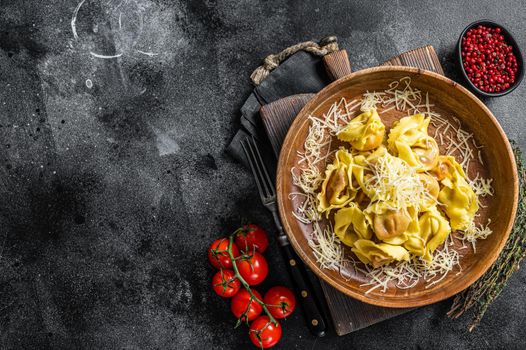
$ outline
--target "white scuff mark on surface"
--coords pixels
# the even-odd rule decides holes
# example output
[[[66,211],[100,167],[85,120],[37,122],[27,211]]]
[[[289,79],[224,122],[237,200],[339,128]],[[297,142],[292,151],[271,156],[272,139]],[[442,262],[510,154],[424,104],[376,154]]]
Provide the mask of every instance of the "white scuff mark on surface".
[[[76,22],[78,13],[81,7],[84,3],[87,0],[82,0],[77,6],[74,11],[72,16],[71,23],[71,28],[73,33],[74,39],[76,39],[77,40],[79,38],[76,30]]]
[[[122,56],[123,54],[124,53],[120,53],[113,55],[106,55],[100,54],[90,51],[90,54],[95,57],[98,58],[107,59],[118,58]]]
[[[180,151],[180,147],[178,143],[169,134],[158,129],[154,127],[151,127],[156,136],[156,146],[158,150],[160,156],[171,155],[169,154],[174,154]]]
[[[158,55],[158,53],[148,52],[147,52],[140,50],[136,50],[137,52],[142,54],[145,55],[150,56],[150,57]]]
[[[170,60],[179,51],[174,49],[186,49],[189,43],[182,26],[178,25],[174,26],[173,23],[179,23],[186,18],[183,5],[177,3],[175,9],[165,5],[157,4],[150,0],[122,0],[116,5],[113,0],[109,0],[103,7],[104,15],[108,17],[109,27],[116,53],[112,55],[101,52],[95,48],[90,40],[99,35],[102,31],[99,23],[95,23],[96,19],[91,19],[87,16],[81,16],[82,21],[91,21],[92,31],[88,33],[84,33],[85,24],[77,29],[77,25],[81,19],[77,17],[81,9],[85,10],[92,3],[81,0],[73,12],[71,19],[71,28],[73,35],[73,39],[70,45],[73,49],[76,45],[91,46],[91,50],[86,50],[92,57],[104,59],[123,57],[129,58],[142,56],[153,59]],[[166,47],[170,48],[169,52],[165,52]]]

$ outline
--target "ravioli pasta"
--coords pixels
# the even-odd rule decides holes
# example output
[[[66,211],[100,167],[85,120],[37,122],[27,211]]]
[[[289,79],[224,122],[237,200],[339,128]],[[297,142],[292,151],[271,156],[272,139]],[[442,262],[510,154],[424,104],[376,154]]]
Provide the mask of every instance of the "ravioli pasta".
[[[376,267],[409,260],[417,256],[426,262],[432,262],[435,250],[444,243],[453,230],[466,230],[472,223],[478,208],[477,197],[469,184],[460,164],[451,156],[440,155],[436,140],[428,134],[430,119],[421,113],[402,118],[393,125],[385,140],[385,126],[374,107],[353,118],[337,135],[338,139],[349,144],[348,148],[342,147],[335,153],[334,160],[325,170],[325,176],[318,194],[318,211],[332,219],[335,234],[343,244],[347,245],[361,262]]]

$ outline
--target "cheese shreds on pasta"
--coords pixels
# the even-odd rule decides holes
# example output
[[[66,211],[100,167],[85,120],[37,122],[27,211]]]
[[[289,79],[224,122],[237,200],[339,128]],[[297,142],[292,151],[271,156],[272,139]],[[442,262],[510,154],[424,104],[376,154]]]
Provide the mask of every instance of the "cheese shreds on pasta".
[[[475,253],[476,251],[476,244],[477,240],[481,239],[485,239],[492,234],[492,230],[489,227],[492,219],[488,219],[488,223],[485,225],[481,225],[477,226],[473,221],[469,226],[463,233],[461,240],[466,242],[470,242]]]
[[[367,265],[363,269],[359,269],[370,281],[360,286],[370,287],[366,292],[367,295],[378,288],[381,292],[385,292],[390,286],[394,286],[399,289],[409,289],[415,287],[422,279],[426,284],[426,288],[430,287],[444,279],[448,273],[454,270],[461,272],[460,259],[460,254],[449,247],[453,244],[449,236],[444,243],[443,248],[435,251],[434,259],[429,263],[418,257],[413,257],[410,261],[406,261],[391,265],[374,268]]]
[[[289,198],[302,201],[293,214],[300,223],[312,226],[312,236],[307,240],[320,267],[337,271],[344,277],[345,268],[351,267],[365,275],[369,281],[362,286],[370,287],[367,294],[377,290],[384,292],[391,287],[402,289],[412,288],[423,281],[428,289],[441,281],[452,271],[462,272],[460,262],[461,254],[454,247],[454,239],[464,243],[468,242],[476,252],[476,240],[487,238],[492,232],[488,224],[477,226],[473,221],[465,231],[454,232],[448,236],[443,244],[435,250],[432,261],[428,262],[419,257],[413,257],[409,260],[375,268],[361,263],[351,255],[346,254],[346,250],[334,232],[333,227],[325,222],[321,213],[317,210],[318,204],[317,193],[323,180],[325,166],[332,161],[334,151],[330,152],[332,138],[345,128],[352,119],[362,112],[375,108],[379,108],[379,115],[393,109],[408,115],[422,113],[431,119],[431,124],[434,128],[434,138],[446,147],[445,153],[461,160],[460,165],[468,175],[471,166],[476,160],[483,164],[480,148],[475,142],[472,134],[465,131],[457,118],[452,118],[453,122],[433,110],[434,105],[430,102],[428,93],[412,87],[410,77],[405,77],[389,84],[386,90],[378,92],[365,92],[361,98],[348,101],[344,98],[334,103],[322,117],[309,116],[310,126],[304,144],[303,151],[297,154],[297,166],[291,169],[293,182],[302,192],[289,193]],[[386,155],[376,159],[374,163],[367,164],[368,170],[373,174],[365,185],[375,189],[377,198],[388,201],[396,206],[409,205],[417,207],[422,200],[431,197],[417,177],[415,171],[399,158]],[[485,179],[478,174],[474,179],[467,179],[477,197],[493,196],[492,179]]]
[[[407,206],[412,207],[419,211],[419,207],[422,202],[433,199],[430,194],[426,191],[415,169],[407,165],[407,163],[399,158],[386,154],[376,159],[373,163],[369,164],[368,169],[373,174],[365,183],[365,187],[374,194],[370,201],[380,201],[390,203],[391,209],[396,210]]]

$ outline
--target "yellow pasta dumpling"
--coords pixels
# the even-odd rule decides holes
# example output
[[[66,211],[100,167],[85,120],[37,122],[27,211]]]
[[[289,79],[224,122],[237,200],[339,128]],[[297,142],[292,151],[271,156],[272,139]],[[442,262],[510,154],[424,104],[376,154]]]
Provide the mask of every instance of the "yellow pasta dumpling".
[[[367,152],[363,154],[356,155],[353,159],[353,164],[352,169],[353,177],[359,187],[355,189],[361,189],[365,195],[372,199],[376,191],[370,186],[366,186],[372,175],[372,173],[369,168],[369,164],[373,162],[376,159],[385,155],[387,151],[385,147],[381,146],[373,152]]]
[[[372,235],[362,210],[354,203],[350,203],[350,206],[338,210],[334,216],[334,231],[342,243],[351,247],[357,239],[370,239]]]
[[[423,173],[418,173],[418,176],[425,189],[425,194],[421,200],[419,210],[423,211],[437,204],[438,195],[440,191],[440,186],[436,178],[430,175]]]
[[[415,221],[417,226],[413,226],[413,230],[408,230],[407,235],[407,240],[403,245],[408,251],[414,255],[423,257],[425,261],[432,262],[433,253],[445,240],[451,232],[451,228],[447,220],[437,208],[433,206],[426,211],[422,216]]]
[[[406,230],[400,235],[395,237],[382,240],[386,243],[394,245],[404,245],[405,241],[406,243],[410,237],[416,234],[418,235],[420,231],[419,226],[419,213],[412,207],[407,208],[407,213],[409,216],[411,221],[410,221],[408,226]]]
[[[409,225],[408,228],[404,234],[405,241],[402,243],[404,248],[405,248],[411,253],[417,256],[423,256],[426,242],[422,237],[420,232],[419,217],[419,213],[414,210],[411,214],[411,218],[412,220]]]
[[[382,122],[375,108],[373,108],[363,113],[352,119],[346,127],[337,134],[337,138],[343,141],[349,142],[355,150],[364,151],[375,149],[380,146],[383,140],[385,133],[385,126]]]
[[[407,229],[411,221],[411,217],[407,208],[394,209],[385,202],[376,202],[369,206],[365,211],[366,216],[377,238],[383,241],[391,240],[402,235]]]
[[[353,248],[351,249],[361,262],[372,265],[375,268],[380,266],[387,265],[395,261],[408,261],[410,257],[409,252],[404,247],[385,243],[376,243],[370,240],[364,239],[358,239],[354,244]]]
[[[443,207],[446,214],[450,220],[452,230],[465,230],[472,221],[479,207],[477,197],[468,183],[467,184],[466,176],[460,164],[451,156],[440,156],[437,165],[432,171],[442,185],[438,197],[438,201]]]
[[[333,209],[343,207],[355,197],[356,191],[351,188],[350,184],[352,184],[352,174],[351,167],[353,160],[352,155],[342,148],[336,152],[335,158],[332,164],[328,165],[325,172],[325,178],[321,187],[321,192],[317,195],[318,203],[318,211],[328,213]]]
[[[388,142],[388,150],[395,155],[397,151],[396,145],[396,141],[402,139],[409,144],[413,144],[423,137],[428,136],[427,131],[430,119],[419,113],[412,116],[404,117],[394,123],[389,133]]]
[[[431,173],[436,176],[437,180],[441,181],[445,179],[452,179],[455,173],[459,173],[461,177],[466,178],[466,176],[461,166],[455,159],[453,156],[439,156],[435,168],[431,170]]]
[[[468,228],[479,208],[477,197],[465,179],[459,172],[454,172],[452,179],[446,178],[440,182],[443,186],[438,196],[438,200],[441,205],[443,205],[445,213],[449,217],[452,230],[464,230]]]
[[[444,242],[451,232],[451,228],[448,221],[440,212],[436,207],[432,207],[421,216],[419,221],[421,238],[422,237],[426,242],[423,258],[430,263],[433,258],[433,252]]]
[[[414,167],[419,171],[428,171],[436,166],[439,154],[439,149],[435,139],[431,137],[427,134],[427,130],[430,120],[422,114],[417,114],[412,116],[403,118],[391,129],[388,140],[388,148],[390,152],[407,162],[410,166]]]

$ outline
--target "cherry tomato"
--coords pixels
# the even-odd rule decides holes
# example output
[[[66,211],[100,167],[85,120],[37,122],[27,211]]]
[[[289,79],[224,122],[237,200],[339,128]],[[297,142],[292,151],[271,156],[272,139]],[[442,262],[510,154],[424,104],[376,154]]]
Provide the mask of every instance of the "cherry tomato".
[[[234,296],[240,290],[241,284],[238,278],[235,277],[234,271],[227,269],[222,269],[213,276],[212,281],[212,286],[214,291],[220,296],[226,298],[230,298]]]
[[[245,289],[241,289],[232,299],[231,304],[231,310],[235,317],[239,319],[242,318],[242,322],[246,320],[251,321],[255,319],[262,311],[262,307],[256,300],[251,300],[251,296],[249,292]],[[252,293],[260,300],[262,300],[261,294],[257,291],[255,289],[251,289]]]
[[[264,281],[268,274],[268,264],[264,256],[258,252],[250,253],[250,258],[246,259],[247,260],[241,259],[236,261],[237,266],[240,274],[246,282],[250,285],[257,285]]]
[[[226,250],[228,249],[229,242],[229,238],[222,238],[213,242],[210,246],[208,250],[208,258],[210,262],[214,267],[218,269],[225,268],[232,269],[232,262]],[[238,247],[234,244],[232,244],[232,253],[235,259],[240,253]]]
[[[266,293],[264,297],[264,302],[272,316],[277,319],[281,319],[289,316],[294,310],[296,306],[296,300],[294,295],[292,291],[288,288],[281,286],[276,286],[269,289]]]
[[[282,333],[282,329],[279,323],[273,324],[275,323],[271,322],[268,316],[259,316],[250,326],[249,337],[253,344],[258,347],[265,349],[270,348],[276,345],[279,341],[281,337]]]
[[[255,250],[263,254],[267,248],[269,244],[268,236],[265,230],[258,226],[254,224],[244,225],[237,233],[235,237],[235,241],[237,246],[242,250],[249,252]]]

